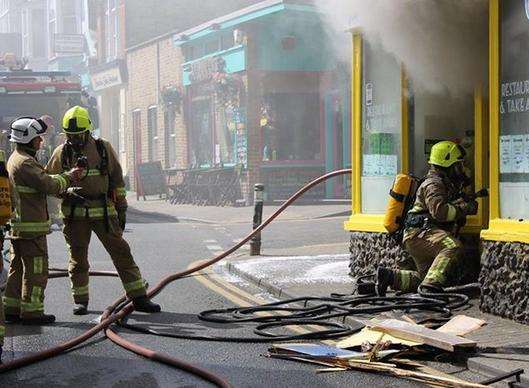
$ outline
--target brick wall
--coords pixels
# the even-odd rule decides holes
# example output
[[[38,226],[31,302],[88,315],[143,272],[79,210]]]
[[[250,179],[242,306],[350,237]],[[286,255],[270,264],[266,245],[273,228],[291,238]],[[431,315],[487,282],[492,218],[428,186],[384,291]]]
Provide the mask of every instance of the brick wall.
[[[127,160],[128,170],[133,174],[135,162],[147,162],[149,153],[149,138],[147,128],[147,116],[149,107],[157,106],[157,139],[153,160],[160,160],[165,168],[166,151],[164,124],[164,107],[162,103],[160,93],[165,86],[172,85],[182,88],[181,74],[181,67],[182,59],[180,49],[173,47],[171,37],[169,36],[129,51],[127,55],[127,65],[129,77],[127,94],[126,125]],[[177,167],[184,168],[187,164],[187,136],[183,119],[183,114],[182,110],[176,113],[175,121],[176,137],[167,140],[176,142],[176,159]],[[135,110],[141,111],[141,154],[137,154],[134,140],[132,114]],[[131,179],[132,185],[135,180]]]

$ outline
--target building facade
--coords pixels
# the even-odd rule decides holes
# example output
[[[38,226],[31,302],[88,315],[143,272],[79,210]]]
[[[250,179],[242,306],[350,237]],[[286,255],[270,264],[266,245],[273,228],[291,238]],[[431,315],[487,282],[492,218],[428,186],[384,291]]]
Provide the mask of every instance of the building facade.
[[[12,52],[19,58],[27,58],[28,62],[27,67],[36,70],[47,70],[48,64],[48,40],[47,17],[47,0],[30,0],[22,2],[18,0],[4,0],[0,2],[0,33],[2,37],[0,45],[0,53],[5,53]]]
[[[246,204],[251,202],[253,183],[265,183],[267,200],[281,200],[287,198],[305,183],[329,170],[333,170],[349,163],[349,133],[348,72],[339,70],[318,10],[311,5],[285,1],[265,1],[213,20],[175,35],[175,44],[182,49],[185,62],[182,67],[185,96],[185,117],[188,135],[188,167],[203,172],[234,169],[238,171],[240,197]],[[314,198],[323,198],[327,192],[330,197],[346,195],[348,185],[334,182],[326,188],[320,188],[308,193]]]
[[[126,32],[125,23],[126,11],[125,0],[105,0],[89,3],[88,15],[90,15],[89,24],[89,30],[94,37],[94,41],[98,42],[95,56],[89,57],[89,81],[88,89],[96,97],[100,120],[98,124],[99,134],[110,142],[117,153],[126,173],[127,173],[127,158],[125,126],[126,96],[128,81],[128,74],[125,57],[125,46]]]
[[[400,172],[424,174],[431,145],[440,140],[451,140],[462,144],[468,152],[468,166],[473,178],[473,189],[490,188],[490,197],[478,200],[480,205],[478,214],[469,218],[461,236],[468,250],[459,266],[469,271],[467,279],[480,281],[482,288],[480,309],[525,323],[529,323],[529,272],[527,264],[529,249],[528,195],[529,105],[529,81],[527,47],[529,43],[529,10],[527,2],[512,0],[491,0],[485,3],[485,13],[478,12],[487,28],[480,32],[481,40],[472,43],[484,46],[482,51],[468,45],[466,52],[473,55],[474,70],[468,77],[475,81],[473,90],[459,97],[440,91],[434,93],[416,88],[406,75],[406,58],[399,60],[360,30],[353,30],[353,84],[352,215],[344,228],[351,232],[351,273],[354,277],[372,272],[378,264],[393,266],[407,255],[384,230],[383,219],[389,189],[396,174]],[[467,57],[452,57],[464,69]],[[415,50],[417,56],[432,54]]]
[[[187,164],[187,135],[183,122],[183,112],[182,75],[179,67],[182,62],[181,51],[172,44],[172,33],[127,49],[127,64],[130,74],[127,102],[127,128],[129,128],[127,142],[130,152],[130,156],[127,162],[132,175],[134,174],[134,167],[141,163],[159,161],[165,169],[184,168]]]

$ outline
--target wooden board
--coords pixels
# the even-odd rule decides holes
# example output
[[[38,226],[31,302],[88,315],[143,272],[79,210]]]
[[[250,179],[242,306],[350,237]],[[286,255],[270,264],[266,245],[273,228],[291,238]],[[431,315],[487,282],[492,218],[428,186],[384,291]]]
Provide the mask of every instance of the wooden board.
[[[480,328],[487,323],[486,321],[479,319],[470,317],[463,315],[457,315],[449,321],[442,326],[436,330],[444,333],[448,333],[460,336],[464,336]]]
[[[383,321],[370,323],[372,329],[378,331],[390,334],[398,338],[402,338],[411,341],[422,343],[441,349],[452,352],[458,348],[472,347],[476,346],[476,342],[471,340],[460,337],[452,334],[440,332],[436,330],[429,329],[423,326],[393,319],[389,319]]]
[[[360,347],[363,343],[368,342],[374,345],[380,338],[380,331],[375,331],[368,328],[364,328],[359,332],[352,335],[342,340],[337,343],[337,347],[342,348],[349,348]],[[422,343],[413,341],[409,341],[401,338],[397,338],[388,334],[385,334],[382,339],[382,341],[390,341],[393,345],[415,346],[422,345]]]

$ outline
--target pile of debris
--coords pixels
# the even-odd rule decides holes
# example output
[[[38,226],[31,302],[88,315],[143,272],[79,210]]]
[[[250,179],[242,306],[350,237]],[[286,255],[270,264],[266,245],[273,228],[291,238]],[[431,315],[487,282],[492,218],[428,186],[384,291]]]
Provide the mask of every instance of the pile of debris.
[[[360,331],[332,345],[320,343],[297,343],[273,344],[268,353],[268,357],[316,364],[325,367],[317,370],[318,373],[357,370],[374,373],[382,373],[397,377],[404,378],[435,386],[446,387],[484,387],[500,380],[514,376],[518,378],[524,370],[517,370],[510,374],[478,383],[469,382],[438,371],[413,359],[446,353],[452,357],[474,351],[477,344],[464,336],[482,327],[486,321],[462,315],[457,315],[435,330],[416,323],[407,315],[399,319],[391,319],[362,321],[367,326]]]

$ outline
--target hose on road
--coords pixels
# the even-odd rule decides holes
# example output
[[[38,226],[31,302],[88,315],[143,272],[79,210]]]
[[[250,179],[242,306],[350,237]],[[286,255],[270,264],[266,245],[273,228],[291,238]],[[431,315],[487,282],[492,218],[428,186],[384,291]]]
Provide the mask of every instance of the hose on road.
[[[253,332],[269,341],[276,341],[284,339],[295,339],[332,338],[345,335],[356,330],[345,325],[324,320],[362,313],[375,313],[392,310],[427,309],[447,316],[451,309],[459,307],[467,302],[464,295],[454,294],[434,294],[400,297],[388,297],[382,299],[374,296],[357,298],[299,298],[253,307],[205,311],[200,314],[201,319],[213,322],[239,322],[252,321],[260,323]],[[146,348],[125,339],[116,332],[111,325],[121,322],[122,326],[146,333],[171,337],[210,340],[225,340],[227,338],[202,336],[178,336],[173,333],[160,333],[151,329],[142,328],[127,323],[126,318],[134,309],[132,303],[124,295],[105,309],[98,324],[78,336],[56,346],[0,365],[0,374],[56,356],[79,345],[103,330],[107,337],[116,344],[130,351],[147,358],[185,371],[221,387],[231,387],[227,381],[209,371],[173,357]],[[186,270],[167,276],[147,292],[147,297],[152,298],[159,294],[168,284],[202,270],[220,261],[236,251],[265,228],[295,201],[311,188],[331,178],[351,173],[351,168],[331,172],[312,181],[298,191],[260,225],[234,246],[213,258]],[[297,336],[279,336],[267,330],[279,327],[298,326],[302,324],[320,326],[322,330]],[[302,302],[306,303],[320,301],[325,303],[301,309],[281,306],[290,303]],[[277,314],[267,318],[258,314],[273,311],[291,311],[290,318],[280,319]],[[67,271],[62,269],[53,269],[52,277],[67,277]],[[90,275],[99,276],[115,276],[115,272],[95,271]]]
[[[132,303],[123,296],[106,308],[101,317],[101,321],[93,327],[80,335],[51,348],[1,364],[0,365],[0,373],[2,373],[35,363],[58,355],[73,348],[86,341],[103,330],[109,339],[128,350],[152,360],[164,363],[193,374],[208,381],[220,387],[231,387],[228,382],[208,371],[172,357],[147,349],[122,338],[114,331],[111,325],[129,315],[133,310]],[[260,225],[238,243],[222,253],[211,259],[186,270],[172,274],[162,279],[159,283],[149,290],[147,295],[151,298],[157,295],[170,283],[206,268],[225,258],[236,251],[244,245],[253,237],[265,228],[294,202],[306,192],[312,188],[331,178],[342,175],[351,174],[351,169],[343,169],[328,173],[313,180],[299,190],[291,197]],[[123,306],[119,311],[115,311],[119,305]]]

